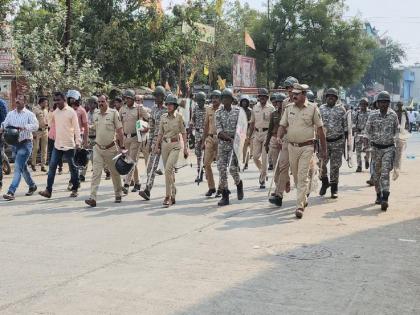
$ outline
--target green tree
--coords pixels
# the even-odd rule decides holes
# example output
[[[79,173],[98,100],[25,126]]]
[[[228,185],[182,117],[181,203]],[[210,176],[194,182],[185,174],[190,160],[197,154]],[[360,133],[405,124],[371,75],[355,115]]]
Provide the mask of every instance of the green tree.
[[[357,20],[346,21],[342,20],[341,0],[322,0],[318,1],[302,0],[281,0],[274,5],[270,20],[264,19],[255,25],[252,31],[257,50],[254,54],[258,62],[258,69],[264,73],[268,72],[266,60],[272,47],[274,60],[271,79],[278,85],[288,76],[292,75],[316,87],[326,86],[349,86],[358,81],[363,75],[371,59],[368,50],[374,47],[374,43],[365,35],[362,23]]]
[[[364,75],[361,81],[365,87],[370,87],[377,83],[385,84],[389,83],[397,85],[399,83],[401,76],[401,72],[395,68],[399,64],[407,57],[401,45],[390,39],[385,39],[382,45],[375,47],[372,51],[373,58]]]

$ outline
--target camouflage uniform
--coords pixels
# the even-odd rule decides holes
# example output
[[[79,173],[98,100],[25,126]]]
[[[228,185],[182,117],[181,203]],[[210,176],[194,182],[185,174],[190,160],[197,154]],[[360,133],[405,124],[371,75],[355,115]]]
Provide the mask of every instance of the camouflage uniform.
[[[237,157],[233,152],[233,142],[218,139],[218,160],[217,164],[219,172],[220,182],[220,188],[224,190],[228,189],[227,168],[230,160],[232,157],[231,164],[229,170],[233,178],[236,186],[240,183],[239,169]],[[233,105],[230,111],[228,111],[223,108],[218,109],[216,112],[216,125],[217,135],[221,132],[225,132],[233,139],[235,135],[237,124],[238,119],[240,112],[240,108]]]
[[[156,142],[158,136],[160,123],[161,118],[163,114],[167,113],[167,109],[164,104],[160,109],[156,104],[152,110],[150,115],[149,122],[149,145],[153,148]],[[150,192],[153,186],[155,177],[155,173],[159,165],[160,153],[157,154],[152,152],[149,157],[149,159],[147,171],[148,181],[146,185],[146,190]]]
[[[398,132],[398,119],[397,115],[390,107],[384,117],[379,110],[374,111],[368,118],[365,128],[365,133],[369,140],[372,148],[372,159],[375,165],[374,178],[375,186],[377,194],[385,192],[389,193],[390,185],[390,173],[393,168],[393,166],[395,155],[395,138]]]
[[[338,184],[339,180],[339,170],[342,164],[345,142],[345,133],[347,130],[346,110],[342,104],[337,104],[331,107],[324,103],[320,108],[320,112],[322,120],[324,123],[327,142],[327,155],[326,160],[322,161],[321,178],[328,178],[327,164],[330,162],[330,183]]]
[[[369,161],[370,156],[370,152],[366,150],[364,146],[363,135],[364,137],[363,131],[366,125],[366,123],[370,114],[370,113],[369,109],[365,112],[360,111],[355,115],[354,119],[355,123],[355,147],[357,159],[357,163],[358,167],[362,168],[362,152],[366,153],[365,154],[365,161]]]
[[[201,145],[202,144],[204,128],[204,123],[206,111],[206,107],[204,106],[200,107],[198,104],[193,108],[192,122],[194,126],[195,130],[195,154],[197,158],[197,168],[199,169],[201,168],[202,156],[203,153]]]

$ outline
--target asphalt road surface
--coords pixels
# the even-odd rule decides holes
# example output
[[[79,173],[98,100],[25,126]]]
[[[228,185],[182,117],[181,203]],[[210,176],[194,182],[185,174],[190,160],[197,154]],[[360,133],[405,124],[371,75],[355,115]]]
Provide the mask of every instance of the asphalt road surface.
[[[176,176],[178,189],[177,204],[167,210],[161,207],[164,195],[164,177],[157,177],[150,202],[142,201],[138,194],[130,193],[119,206],[115,204],[111,182],[102,180],[97,208],[87,208],[83,202],[89,195],[90,173],[77,199],[70,199],[66,190],[69,174],[57,175],[54,195],[49,201],[37,195],[24,197],[27,188],[23,181],[13,202],[0,201],[0,314],[265,314],[420,314],[420,134],[415,134],[409,141],[400,178],[391,184],[390,208],[385,214],[374,204],[375,192],[364,183],[369,177],[367,172],[357,174],[345,165],[342,169],[338,200],[313,196],[302,220],[295,220],[295,190],[286,196],[282,209],[267,203],[267,190],[258,189],[258,175],[253,164],[241,175],[244,180],[245,200],[236,200],[236,188],[232,186],[231,205],[218,209],[216,199],[205,199],[206,184],[194,185],[195,169],[188,167],[181,169]],[[40,190],[45,188],[46,176],[37,172],[35,179]],[[5,181],[4,193],[10,181],[9,175]],[[145,166],[140,162],[142,174]]]

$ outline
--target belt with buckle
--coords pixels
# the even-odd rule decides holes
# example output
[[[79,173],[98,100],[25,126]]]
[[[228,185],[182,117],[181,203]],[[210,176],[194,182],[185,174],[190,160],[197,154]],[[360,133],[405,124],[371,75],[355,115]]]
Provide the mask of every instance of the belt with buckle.
[[[199,132],[203,132],[204,130],[200,128],[195,128],[195,131]]]
[[[308,141],[300,143],[296,143],[290,142],[288,143],[295,147],[301,147],[305,146],[314,145],[315,141],[316,140],[308,140]]]
[[[104,146],[97,143],[95,144],[102,150],[106,150],[111,148],[115,146],[115,142],[112,142],[111,144]]]
[[[395,146],[394,145],[394,143],[390,144],[383,145],[381,144],[377,144],[373,142],[371,143],[373,147],[380,149],[385,149],[391,147]]]
[[[43,131],[47,130],[48,127],[44,127],[46,128],[39,128],[38,131]]]
[[[175,143],[179,141],[179,138],[177,137],[173,137],[175,138],[164,138],[163,140],[167,143]]]
[[[336,138],[332,138],[328,139],[327,137],[326,141],[329,142],[335,142],[339,140],[343,139],[343,135],[340,136]]]
[[[256,131],[259,132],[264,132],[268,130],[268,128],[259,128],[261,129],[256,128]]]

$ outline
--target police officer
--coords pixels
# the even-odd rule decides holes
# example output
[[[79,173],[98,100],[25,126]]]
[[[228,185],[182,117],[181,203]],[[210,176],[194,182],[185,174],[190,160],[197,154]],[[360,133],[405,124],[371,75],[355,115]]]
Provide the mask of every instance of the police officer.
[[[242,95],[241,95],[239,104],[244,110],[247,116],[248,124],[248,129],[250,129],[250,127],[252,112],[250,97],[248,95],[244,94]],[[251,134],[251,138],[247,138],[244,143],[243,152],[243,156],[244,170],[248,168],[248,164],[251,154],[253,146],[252,145],[253,136]]]
[[[142,198],[146,200],[150,200],[150,193],[153,186],[156,171],[159,165],[160,156],[160,152],[153,150],[157,140],[159,131],[160,121],[162,115],[168,111],[164,103],[166,92],[164,86],[157,86],[153,94],[155,98],[155,104],[150,115],[149,124],[149,130],[150,128],[148,145],[149,147],[149,152],[152,152],[149,157],[148,165],[147,170],[147,181],[145,189],[139,192],[139,194]]]
[[[179,157],[179,151],[181,150],[180,137],[180,133],[182,136],[184,145],[184,158],[189,157],[185,124],[182,115],[176,111],[179,102],[175,96],[171,94],[166,97],[165,103],[167,107],[167,113],[165,113],[161,116],[157,140],[154,148],[155,154],[160,154],[161,151],[165,172],[166,196],[163,202],[163,207],[168,207],[175,204],[176,189],[175,184],[175,167]]]
[[[134,174],[134,186],[132,192],[140,191],[140,180],[137,165],[138,156],[141,149],[146,149],[147,141],[141,142],[138,141],[136,126],[136,121],[141,120],[148,121],[149,117],[148,112],[144,110],[144,108],[138,106],[135,102],[135,92],[129,89],[124,92],[123,96],[126,104],[121,108],[119,113],[120,115],[123,127],[125,139],[124,145],[128,151],[128,155],[136,165],[125,177],[123,191],[127,195],[130,184]],[[148,152],[145,158],[148,158]]]
[[[108,98],[105,94],[98,97],[99,110],[95,111],[93,126],[96,132],[95,144],[93,148],[93,173],[92,177],[90,198],[84,201],[86,204],[92,207],[96,207],[97,192],[101,179],[102,170],[106,167],[108,168],[111,174],[115,195],[115,202],[120,204],[121,200],[122,190],[121,178],[115,167],[113,159],[117,154],[119,152],[125,151],[123,144],[124,139],[123,128],[118,111],[114,109],[109,108],[108,103]]]
[[[282,140],[287,131],[290,167],[292,172],[297,190],[297,208],[295,214],[298,219],[302,218],[304,210],[308,204],[307,198],[309,179],[308,175],[310,166],[310,161],[314,153],[315,131],[316,129],[321,145],[321,157],[326,157],[326,143],[321,116],[318,108],[312,103],[307,101],[306,96],[306,92],[309,87],[304,84],[297,84],[296,82],[292,91],[294,103],[288,105],[285,110],[281,120],[278,135],[278,141],[282,146]]]
[[[292,94],[294,84],[299,83],[297,79],[294,77],[290,76],[286,78],[283,85],[286,90],[288,94],[288,96],[283,102],[283,108],[286,108],[287,105],[293,103],[293,92]]]
[[[308,90],[307,93],[307,97],[308,101],[314,103],[316,102],[316,98],[315,95],[312,90]]]
[[[45,167],[47,160],[48,133],[48,99],[45,97],[40,97],[38,101],[38,105],[33,108],[33,112],[35,115],[39,123],[39,127],[37,131],[33,133],[33,147],[31,165],[32,170],[36,172],[37,156],[39,148],[41,149],[41,172],[46,172],[47,171]]]
[[[283,193],[290,191],[289,163],[288,152],[287,148],[285,146],[281,147],[277,140],[277,135],[282,114],[284,111],[283,102],[286,98],[286,95],[282,93],[273,93],[273,104],[277,110],[270,115],[270,122],[265,145],[266,152],[270,153],[273,160],[276,164],[274,178],[276,189],[272,196],[269,198],[270,203],[276,204],[278,206],[282,206]]]
[[[399,176],[401,168],[403,152],[405,151],[407,144],[408,133],[410,128],[409,124],[409,120],[407,112],[403,107],[403,103],[401,101],[397,103],[396,115],[397,114],[399,122],[399,133],[396,139],[396,154],[394,163],[393,180],[396,180]]]
[[[238,161],[233,149],[233,143],[237,126],[238,119],[241,109],[236,106],[232,106],[233,102],[233,94],[231,89],[224,89],[221,94],[223,106],[216,111],[216,126],[217,136],[219,140],[218,143],[218,167],[220,179],[220,184],[222,191],[222,199],[218,202],[218,206],[224,206],[229,204],[229,195],[227,173],[227,169],[230,162],[229,170],[237,187],[237,194],[238,200],[242,200],[244,196],[243,189],[243,183],[239,175],[239,171]]]
[[[357,159],[357,167],[356,172],[362,172],[362,152],[366,153],[364,159],[365,161],[365,168],[369,170],[370,151],[364,147],[364,139],[363,141],[364,136],[363,132],[368,118],[370,114],[368,107],[369,103],[367,98],[362,98],[359,103],[360,109],[355,115],[354,119],[355,129],[355,147]]]
[[[372,158],[375,168],[374,179],[376,194],[376,204],[381,204],[381,209],[385,212],[388,208],[388,200],[390,193],[390,173],[393,167],[395,155],[395,138],[398,132],[398,115],[389,107],[390,101],[390,94],[386,91],[381,91],[377,97],[377,105],[379,110],[372,113],[368,119],[365,128],[365,133],[367,137],[366,143],[369,141],[372,148]]]
[[[345,139],[345,134],[347,130],[347,119],[346,110],[342,104],[338,102],[338,91],[334,88],[329,88],[326,93],[326,104],[321,105],[320,111],[325,130],[327,145],[327,154],[326,159],[321,161],[321,175],[322,186],[320,190],[320,195],[323,196],[326,194],[326,190],[331,186],[331,198],[337,198],[339,177],[339,170],[342,164],[342,158],[344,153]],[[330,163],[330,180],[328,177],[327,164]]]
[[[267,134],[270,118],[271,113],[275,110],[273,105],[269,104],[268,101],[269,97],[268,90],[264,88],[260,88],[258,92],[258,96],[259,102],[254,106],[252,110],[250,127],[248,133],[248,138],[249,140],[254,133],[253,146],[253,159],[255,164],[258,168],[260,172],[259,180],[260,188],[263,189],[265,188],[265,182],[267,174],[267,162],[268,162],[266,149],[265,151],[264,146]]]
[[[204,127],[202,150],[204,150],[204,167],[209,190],[205,195],[206,197],[210,197],[216,192],[216,188],[212,169],[212,165],[213,161],[217,158],[218,146],[217,134],[216,130],[215,115],[221,104],[221,92],[218,90],[214,90],[211,95],[212,106],[207,107],[205,116]],[[221,194],[220,188],[219,186],[218,190]]]
[[[192,114],[191,126],[195,131],[195,153],[197,160],[198,176],[197,174],[196,182],[200,182],[202,180],[200,177],[201,166],[203,154],[202,147],[204,127],[204,123],[206,111],[205,105],[206,99],[206,95],[204,92],[200,92],[195,95],[196,104],[197,104],[194,108]]]

